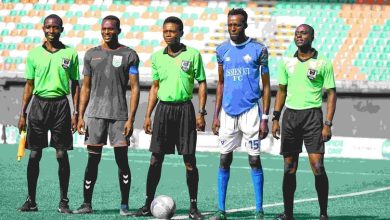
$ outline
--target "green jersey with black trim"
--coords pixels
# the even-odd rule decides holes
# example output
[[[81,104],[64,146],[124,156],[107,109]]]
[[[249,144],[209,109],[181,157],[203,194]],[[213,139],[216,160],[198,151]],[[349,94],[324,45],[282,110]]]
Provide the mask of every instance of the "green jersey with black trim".
[[[64,48],[54,52],[50,52],[42,45],[30,50],[27,57],[25,75],[26,79],[34,80],[34,87],[33,94],[41,97],[50,98],[58,97],[70,94],[69,80],[79,80],[79,65],[77,52],[74,49],[64,45]]]
[[[331,88],[335,88],[335,82],[332,62],[328,59],[314,50],[314,56],[308,60],[303,61],[298,58],[297,53],[284,57],[278,64],[278,78],[279,84],[287,86],[287,96],[285,104],[287,108],[298,110],[314,108],[319,108],[322,104],[322,88],[330,89]]]
[[[167,52],[167,48],[159,50],[152,55],[152,79],[159,81],[159,87],[157,96],[159,100],[169,102],[184,102],[192,99],[194,84],[194,78],[199,82],[206,80],[202,58],[200,54],[196,49],[183,45],[183,48],[181,53],[174,57],[170,56]]]

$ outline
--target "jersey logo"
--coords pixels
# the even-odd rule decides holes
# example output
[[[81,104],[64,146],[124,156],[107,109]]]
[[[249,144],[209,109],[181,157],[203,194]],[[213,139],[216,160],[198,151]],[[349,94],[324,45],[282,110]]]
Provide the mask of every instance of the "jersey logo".
[[[243,58],[246,63],[249,63],[252,59],[252,57],[248,54],[246,54]]]
[[[181,65],[181,69],[186,72],[190,69],[190,61],[182,60]]]
[[[311,80],[315,79],[317,75],[317,73],[318,71],[314,69],[308,69],[307,73],[307,77]]]
[[[114,55],[113,57],[112,64],[114,67],[118,67],[121,66],[122,62],[122,56]]]
[[[71,63],[70,59],[64,58],[62,58],[62,66],[65,70],[66,69],[70,67],[70,63]]]
[[[231,58],[230,57],[226,57],[225,60],[227,62],[231,61]]]

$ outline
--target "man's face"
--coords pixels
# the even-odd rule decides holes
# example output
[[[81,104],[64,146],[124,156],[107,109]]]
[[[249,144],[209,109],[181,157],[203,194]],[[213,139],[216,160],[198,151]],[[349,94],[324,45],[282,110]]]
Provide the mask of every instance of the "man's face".
[[[101,27],[101,33],[103,40],[105,43],[109,43],[115,41],[117,41],[120,31],[117,26],[117,24],[115,20],[107,19],[105,20],[103,20]]]
[[[179,29],[179,25],[178,25],[174,23],[165,23],[163,26],[163,36],[164,40],[167,44],[168,45],[173,45],[178,44],[180,43],[180,39],[183,34],[183,32]]]
[[[48,18],[50,19],[46,19],[46,20],[42,29],[43,29],[45,37],[46,37],[47,41],[51,42],[55,41],[59,41],[60,36],[63,30],[60,20],[55,18]]]
[[[237,41],[240,37],[244,36],[244,33],[246,26],[244,22],[244,17],[241,15],[230,15],[232,16],[228,16],[228,30],[230,37],[231,40],[233,41]]]
[[[294,41],[297,47],[299,47],[310,46],[313,40],[313,37],[311,33],[310,32],[310,28],[305,25],[302,25],[298,26],[295,32],[294,39]]]

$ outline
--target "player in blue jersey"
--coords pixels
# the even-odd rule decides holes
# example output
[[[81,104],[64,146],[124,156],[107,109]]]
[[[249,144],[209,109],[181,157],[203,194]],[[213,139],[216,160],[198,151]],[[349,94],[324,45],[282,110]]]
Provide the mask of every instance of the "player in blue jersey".
[[[264,215],[262,203],[263,195],[263,174],[260,156],[260,140],[265,138],[268,133],[268,114],[270,103],[270,85],[268,65],[268,52],[266,47],[262,44],[246,36],[245,31],[247,27],[247,14],[242,8],[237,9],[231,9],[228,14],[228,31],[231,38],[217,47],[218,74],[219,78],[217,86],[215,110],[212,128],[214,134],[219,135],[220,155],[220,167],[218,173],[218,211],[211,219],[217,220],[222,219],[226,219],[225,206],[225,202],[228,182],[230,174],[230,168],[233,158],[233,151],[243,143],[248,153],[248,157],[255,194],[256,206],[255,219],[263,219]],[[260,87],[260,80],[262,84],[262,91]],[[262,106],[260,103],[262,97]]]

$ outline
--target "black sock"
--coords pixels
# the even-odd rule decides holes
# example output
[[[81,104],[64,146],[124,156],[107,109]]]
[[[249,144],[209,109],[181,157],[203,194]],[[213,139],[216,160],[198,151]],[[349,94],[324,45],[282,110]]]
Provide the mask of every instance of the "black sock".
[[[89,151],[88,156],[88,161],[87,166],[85,172],[83,187],[84,199],[84,203],[88,203],[91,204],[93,191],[95,183],[97,178],[98,170],[98,166],[101,158],[101,154],[95,153],[90,153]]]
[[[327,215],[328,196],[329,187],[328,178],[326,172],[323,172],[323,173],[319,175],[315,175],[315,185],[318,197],[318,199],[320,207],[320,214],[323,215]]]
[[[284,207],[285,213],[287,216],[292,217],[293,215],[293,209],[294,195],[296,188],[296,176],[295,172],[294,174],[285,173],[284,175],[283,182],[283,193]]]
[[[164,159],[164,155],[154,154],[152,154],[151,161],[151,163],[149,167],[147,178],[146,197],[145,206],[149,207],[153,200],[155,195],[156,189],[160,180],[161,174],[162,164]]]
[[[128,150],[127,146],[125,147],[115,147],[114,150],[116,162],[118,166],[118,173],[119,181],[121,196],[121,204],[124,205],[128,205],[128,201],[131,183],[131,174],[128,162],[128,158],[127,154]]]
[[[39,163],[41,159],[42,155],[42,150],[37,150],[39,151],[31,151],[28,163],[27,170],[28,193],[30,199],[34,204],[36,201],[36,192],[37,182],[40,170]]]
[[[186,176],[187,184],[189,192],[191,209],[197,209],[197,197],[198,189],[199,175],[197,167],[196,167],[191,170],[186,170]]]
[[[68,188],[69,184],[70,171],[70,167],[68,155],[66,151],[61,151],[60,154],[58,150],[57,153],[57,160],[59,165],[58,170],[59,182],[60,188],[60,192],[61,200],[63,199],[67,199]]]

